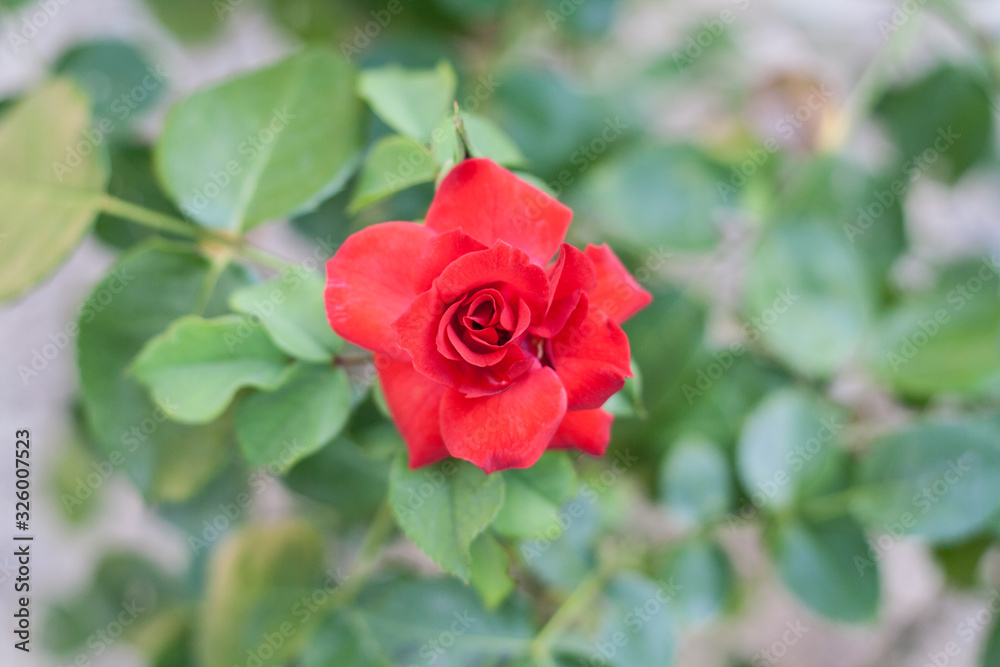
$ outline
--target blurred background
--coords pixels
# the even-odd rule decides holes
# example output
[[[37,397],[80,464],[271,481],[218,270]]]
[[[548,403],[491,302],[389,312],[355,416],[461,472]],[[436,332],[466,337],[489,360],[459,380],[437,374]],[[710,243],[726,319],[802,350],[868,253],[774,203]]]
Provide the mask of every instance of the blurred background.
[[[326,0],[2,0],[0,17],[0,110],[56,72],[72,77],[95,98],[95,112],[118,123],[108,146],[113,194],[158,210],[175,210],[155,182],[149,150],[174,102],[224,79],[276,61],[307,43],[326,45],[362,69],[390,64],[429,69],[445,59],[457,70],[459,104],[489,118],[515,143],[520,164],[575,210],[572,242],[610,242],[656,299],[627,329],[643,382],[641,406],[615,424],[613,451],[640,451],[641,464],[601,502],[611,533],[671,549],[693,533],[671,484],[699,478],[697,458],[719,456],[738,486],[722,498],[726,519],[694,530],[725,550],[723,567],[696,551],[689,575],[709,581],[694,606],[705,619],[678,632],[674,665],[850,667],[999,664],[982,657],[1000,585],[1000,520],[983,521],[954,536],[878,540],[892,522],[859,500],[881,575],[878,618],[866,624],[837,623],[790,591],[755,494],[768,486],[753,445],[807,433],[817,409],[832,421],[844,467],[880,437],[928,417],[996,419],[1000,386],[1000,292],[995,274],[1000,246],[1000,181],[995,124],[1000,65],[1000,4],[992,0],[844,0],[833,4],[775,0],[665,1],[593,0],[398,0],[399,4]],[[39,640],[30,655],[14,652],[5,633],[1,664],[22,667],[65,665],[187,665],[185,602],[147,619],[125,641],[92,640],[116,613],[123,590],[155,606],[160,598],[189,600],[204,582],[188,540],[209,512],[182,504],[151,506],[124,474],[114,473],[74,508],[60,502],[101,460],[78,427],[76,345],[35,357],[76,319],[81,304],[120,252],[146,237],[145,229],[104,216],[67,262],[33,291],[2,307],[0,334],[2,433],[31,427],[34,441],[34,607]],[[347,190],[286,225],[261,226],[251,238],[298,261],[368,223],[422,218],[434,190],[427,182],[350,216]],[[306,512],[331,527],[332,553],[354,553],[360,530],[333,500],[309,488],[316,480],[281,483],[264,474],[248,514],[252,519]],[[942,525],[1000,503],[1000,475],[944,495]],[[388,557],[430,573],[434,565],[401,538]],[[10,625],[13,557],[0,554],[4,626]],[[0,488],[13,488],[11,457],[2,457]],[[947,321],[933,333],[922,327],[944,308]],[[887,449],[883,458],[915,459],[909,448]],[[388,131],[372,117],[369,142]]]

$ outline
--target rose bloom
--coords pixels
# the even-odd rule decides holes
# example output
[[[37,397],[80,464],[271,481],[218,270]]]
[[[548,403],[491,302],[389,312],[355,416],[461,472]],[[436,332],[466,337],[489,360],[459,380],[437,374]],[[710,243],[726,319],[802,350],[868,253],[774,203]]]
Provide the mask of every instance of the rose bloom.
[[[488,159],[469,159],[457,164],[442,181],[423,224],[393,221],[370,226],[350,236],[327,263],[326,309],[331,326],[344,339],[375,352],[375,364],[387,404],[407,446],[412,469],[452,456],[470,461],[487,472],[532,466],[548,448],[575,448],[601,456],[607,447],[613,416],[600,408],[631,376],[629,343],[619,324],[652,301],[607,246],[588,246],[584,252],[562,242],[572,217],[572,210]]]

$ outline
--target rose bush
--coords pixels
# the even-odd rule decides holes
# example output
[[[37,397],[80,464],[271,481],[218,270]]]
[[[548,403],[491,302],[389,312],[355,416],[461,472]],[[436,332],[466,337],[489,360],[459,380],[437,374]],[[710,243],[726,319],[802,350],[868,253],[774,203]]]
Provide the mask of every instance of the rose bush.
[[[568,208],[489,159],[469,159],[458,164],[442,181],[423,223],[388,222],[371,226],[349,237],[327,264],[326,308],[331,326],[342,338],[375,352],[376,367],[388,407],[408,447],[410,467],[416,468],[451,456],[468,460],[487,472],[532,466],[547,448],[575,447],[596,456],[605,453],[613,416],[601,407],[631,377],[629,344],[620,324],[652,300],[607,246],[588,246],[584,252],[563,242],[573,213]]]

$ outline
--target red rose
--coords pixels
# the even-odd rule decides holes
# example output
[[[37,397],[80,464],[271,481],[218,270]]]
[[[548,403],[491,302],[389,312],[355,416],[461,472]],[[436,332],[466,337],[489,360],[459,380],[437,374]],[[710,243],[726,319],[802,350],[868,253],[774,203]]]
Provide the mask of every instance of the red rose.
[[[327,264],[326,308],[331,326],[343,338],[375,352],[375,362],[387,404],[407,445],[414,469],[452,455],[470,461],[487,472],[532,466],[547,448],[576,447],[598,456],[607,448],[613,416],[600,408],[631,377],[629,343],[619,324],[652,300],[607,246],[588,246],[585,253],[562,242],[573,214],[567,207],[487,159],[469,159],[456,166],[442,182],[423,224],[387,221],[351,235]]]

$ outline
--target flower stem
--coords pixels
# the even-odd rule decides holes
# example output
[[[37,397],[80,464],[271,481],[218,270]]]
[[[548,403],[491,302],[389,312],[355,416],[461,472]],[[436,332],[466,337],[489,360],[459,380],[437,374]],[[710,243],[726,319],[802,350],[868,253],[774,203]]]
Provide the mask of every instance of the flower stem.
[[[542,665],[552,665],[551,648],[554,641],[591,607],[604,585],[606,576],[603,570],[598,569],[588,574],[578,586],[556,611],[532,642],[530,650],[532,658]]]
[[[237,252],[245,259],[266,267],[281,271],[294,267],[294,263],[271,252],[252,245],[242,238],[189,224],[176,217],[156,211],[107,195],[102,198],[100,207],[103,212],[125,219],[158,231],[175,234],[196,241],[219,244]]]

